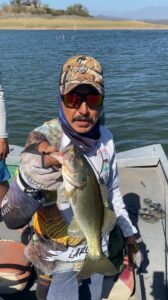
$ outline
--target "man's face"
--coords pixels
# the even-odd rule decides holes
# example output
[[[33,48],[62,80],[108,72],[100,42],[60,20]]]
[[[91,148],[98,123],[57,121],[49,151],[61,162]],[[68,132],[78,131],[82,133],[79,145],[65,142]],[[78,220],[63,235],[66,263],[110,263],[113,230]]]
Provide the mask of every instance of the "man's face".
[[[68,97],[70,94],[71,105],[73,107],[67,107],[67,103],[64,103],[64,101],[62,101],[62,105],[65,116],[68,122],[74,130],[78,133],[86,133],[90,131],[93,128],[97,121],[102,107],[101,105],[97,107],[93,107],[93,105],[88,106],[87,99],[88,94],[92,102],[97,101],[96,97],[102,98],[101,96],[92,86],[88,85],[80,85],[74,89],[68,94],[67,95]]]

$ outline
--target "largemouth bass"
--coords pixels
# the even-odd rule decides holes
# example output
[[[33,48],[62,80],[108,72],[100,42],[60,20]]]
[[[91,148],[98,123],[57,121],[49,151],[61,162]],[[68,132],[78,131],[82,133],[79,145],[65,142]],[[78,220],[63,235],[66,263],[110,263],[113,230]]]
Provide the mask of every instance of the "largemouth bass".
[[[115,214],[109,209],[104,208],[101,191],[96,177],[91,167],[86,158],[80,155],[77,151],[74,146],[69,146],[62,154],[53,153],[52,156],[56,158],[62,165],[62,174],[65,188],[66,196],[69,200],[73,211],[74,217],[69,226],[68,235],[80,237],[83,236],[87,243],[88,249],[87,255],[77,276],[82,279],[90,277],[91,274],[96,273],[105,274],[103,275],[110,276],[116,274],[117,270],[110,260],[106,257],[102,250],[101,240],[102,238],[102,232],[109,232],[114,228],[116,221]]]

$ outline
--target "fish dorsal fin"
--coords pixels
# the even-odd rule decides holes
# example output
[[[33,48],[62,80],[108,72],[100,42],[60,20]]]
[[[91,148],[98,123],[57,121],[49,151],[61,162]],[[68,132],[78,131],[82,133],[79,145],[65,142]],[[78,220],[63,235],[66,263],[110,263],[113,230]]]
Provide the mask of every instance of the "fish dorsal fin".
[[[104,208],[104,219],[103,223],[102,230],[104,233],[107,233],[111,232],[114,228],[116,224],[116,220],[117,220],[115,213],[110,209],[108,208]]]
[[[107,188],[104,183],[99,183],[101,194],[104,207],[108,208],[109,206],[108,201],[108,197],[109,193]]]

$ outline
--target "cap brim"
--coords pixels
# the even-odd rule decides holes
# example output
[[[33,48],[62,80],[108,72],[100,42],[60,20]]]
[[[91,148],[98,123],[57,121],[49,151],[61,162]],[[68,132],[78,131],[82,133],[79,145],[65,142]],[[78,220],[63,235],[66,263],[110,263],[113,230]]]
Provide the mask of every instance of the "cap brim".
[[[61,85],[60,86],[60,91],[61,95],[63,95],[67,94],[72,91],[72,90],[78,86],[82,85],[84,84],[89,85],[95,88],[99,94],[100,93],[103,97],[104,95],[104,90],[103,86],[101,86],[92,81],[84,80],[86,81],[78,82],[71,82]]]

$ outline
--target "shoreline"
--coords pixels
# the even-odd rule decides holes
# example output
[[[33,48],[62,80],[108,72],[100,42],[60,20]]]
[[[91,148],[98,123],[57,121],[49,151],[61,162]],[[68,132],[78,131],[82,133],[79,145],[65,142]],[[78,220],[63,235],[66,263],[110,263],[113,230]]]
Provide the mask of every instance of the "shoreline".
[[[0,16],[0,30],[75,30],[73,31],[80,30],[168,30],[168,24],[164,24],[150,23],[141,21],[127,20],[118,21],[110,20],[105,20],[90,18],[72,17],[66,18],[65,16],[59,17],[50,17],[50,18],[42,16],[21,16]]]
[[[92,31],[101,30],[110,30],[108,31],[117,30],[124,30],[126,31],[131,30],[129,31],[134,30],[134,31],[137,30],[137,31],[144,30],[150,30],[148,31],[157,30],[168,30],[168,27],[164,28],[133,28],[127,27],[129,28],[124,27],[118,28],[119,27],[109,28],[83,28],[75,29],[75,30],[72,28],[45,28],[41,27],[33,28],[19,28],[9,27],[1,28],[0,26],[0,31],[11,30],[26,31],[30,30],[35,31],[41,30],[42,31],[52,30],[59,31],[63,30],[66,31],[83,31],[85,30],[89,31],[94,30]]]

